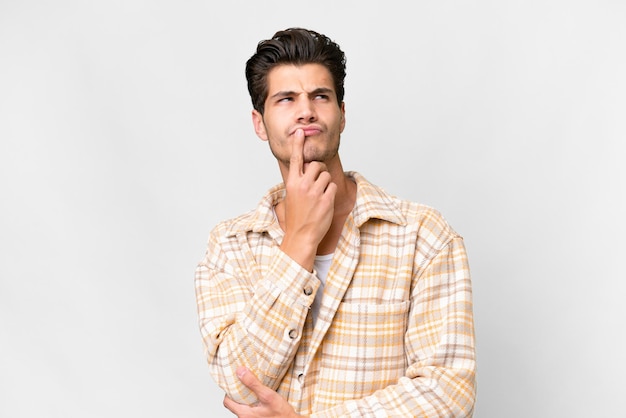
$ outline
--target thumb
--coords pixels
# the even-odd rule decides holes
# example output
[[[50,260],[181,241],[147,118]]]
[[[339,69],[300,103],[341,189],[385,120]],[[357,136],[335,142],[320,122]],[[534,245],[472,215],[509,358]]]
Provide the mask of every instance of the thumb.
[[[265,393],[268,388],[262,384],[254,374],[247,368],[243,366],[239,366],[236,371],[237,376],[243,384],[251,390],[257,397],[260,401]]]

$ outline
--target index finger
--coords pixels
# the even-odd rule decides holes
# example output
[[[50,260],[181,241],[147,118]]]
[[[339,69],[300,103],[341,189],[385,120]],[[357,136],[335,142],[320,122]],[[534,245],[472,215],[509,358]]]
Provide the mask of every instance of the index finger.
[[[304,131],[301,129],[297,129],[294,133],[292,143],[290,159],[290,168],[289,172],[299,175],[303,174],[303,164],[304,156],[303,158],[304,138]]]

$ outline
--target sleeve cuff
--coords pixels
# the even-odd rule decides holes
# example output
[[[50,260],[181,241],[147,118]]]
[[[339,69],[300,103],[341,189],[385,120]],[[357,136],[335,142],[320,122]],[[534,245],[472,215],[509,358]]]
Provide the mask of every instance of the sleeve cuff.
[[[283,294],[297,303],[308,308],[312,305],[318,288],[321,284],[314,272],[312,273],[305,269],[292,259],[279,248],[275,247],[272,254],[272,261],[270,265],[270,273],[266,277],[267,282],[266,285],[272,292]]]

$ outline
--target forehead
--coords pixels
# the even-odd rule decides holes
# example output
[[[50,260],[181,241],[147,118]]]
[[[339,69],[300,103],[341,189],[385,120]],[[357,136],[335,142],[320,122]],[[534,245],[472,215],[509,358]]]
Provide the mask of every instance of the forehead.
[[[306,64],[302,65],[282,64],[271,69],[267,76],[268,94],[269,97],[277,92],[284,91],[296,92],[301,91],[309,92],[320,88],[324,88],[334,90],[334,85],[332,76],[328,69],[320,64]]]

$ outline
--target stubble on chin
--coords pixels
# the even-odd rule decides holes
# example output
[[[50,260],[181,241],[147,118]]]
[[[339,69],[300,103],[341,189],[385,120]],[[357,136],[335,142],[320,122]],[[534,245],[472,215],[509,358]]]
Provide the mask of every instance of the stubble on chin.
[[[310,163],[316,161],[321,162],[325,162],[329,161],[337,156],[339,147],[339,139],[335,146],[331,148],[322,146],[312,143],[307,144],[307,140],[305,139],[304,149],[303,153],[304,153],[303,163]],[[327,144],[331,142],[330,140],[326,140]]]

